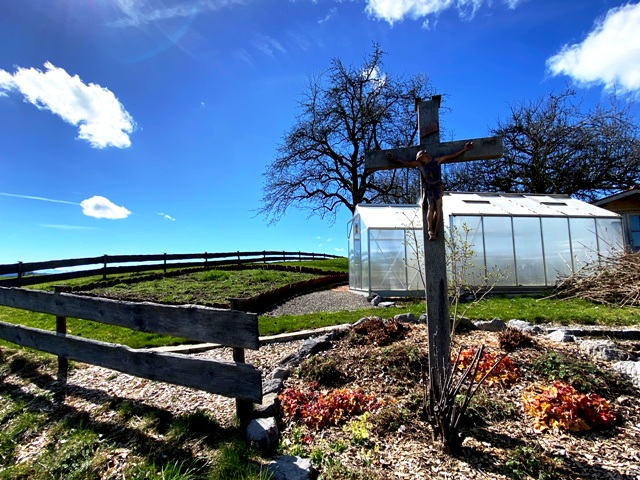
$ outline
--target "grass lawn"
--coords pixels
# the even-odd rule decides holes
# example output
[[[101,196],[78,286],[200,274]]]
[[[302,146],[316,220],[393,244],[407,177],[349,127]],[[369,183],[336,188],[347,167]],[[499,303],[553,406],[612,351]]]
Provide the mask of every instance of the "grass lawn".
[[[230,297],[245,298],[291,283],[313,278],[314,274],[255,269],[235,271],[213,270],[130,284],[123,282],[111,287],[96,289],[91,293],[115,298],[152,301],[163,303],[213,305],[227,302]],[[458,314],[474,320],[489,320],[496,317],[505,320],[516,318],[538,324],[542,323],[617,326],[629,326],[640,324],[640,307],[609,307],[582,300],[562,300],[528,296],[494,296],[477,303],[460,303]],[[363,317],[375,315],[388,318],[400,313],[410,312],[419,317],[425,312],[424,299],[400,300],[396,306],[385,309],[373,308],[349,312],[326,312],[297,316],[259,317],[259,334],[263,336],[354,322]],[[187,343],[185,339],[129,330],[124,328],[84,320],[68,319],[68,334],[102,341],[122,344],[134,348],[140,348]],[[55,316],[4,307],[0,307],[0,321],[48,330],[55,330]],[[298,262],[293,264],[325,270],[344,272],[348,270],[347,259],[338,259]],[[97,281],[101,276],[87,279],[76,279],[64,283],[71,285],[79,285]],[[53,284],[46,284],[31,288],[53,289]],[[125,280],[135,275],[122,275]]]

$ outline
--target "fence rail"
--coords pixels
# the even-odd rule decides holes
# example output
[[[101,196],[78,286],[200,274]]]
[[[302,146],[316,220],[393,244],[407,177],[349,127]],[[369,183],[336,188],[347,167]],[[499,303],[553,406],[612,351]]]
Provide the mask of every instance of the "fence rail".
[[[304,252],[271,251],[260,251],[238,252],[175,254],[109,255],[93,257],[25,263],[21,262],[0,265],[0,275],[7,278],[0,278],[0,286],[10,287],[25,286],[91,276],[102,275],[105,279],[108,275],[128,273],[136,273],[154,270],[166,270],[170,268],[185,268],[230,265],[240,265],[250,263],[266,263],[325,259],[341,257],[334,255]],[[63,268],[83,267],[99,264],[98,268],[57,273],[51,273],[48,271]],[[41,274],[37,272],[47,272]]]
[[[0,338],[22,346],[33,348],[57,355],[65,361],[69,359],[96,365],[141,377],[189,387],[237,399],[239,411],[246,408],[246,402],[260,402],[262,397],[261,375],[258,369],[243,362],[243,348],[258,349],[258,315],[235,310],[227,310],[193,305],[175,306],[146,302],[138,303],[85,297],[63,292],[46,292],[14,288],[0,287],[0,305],[54,315],[64,326],[67,316],[125,327],[137,330],[178,336],[197,341],[218,343],[234,347],[234,361],[222,361],[193,358],[185,355],[131,349],[125,346],[67,335],[65,330],[54,332],[0,322]]]

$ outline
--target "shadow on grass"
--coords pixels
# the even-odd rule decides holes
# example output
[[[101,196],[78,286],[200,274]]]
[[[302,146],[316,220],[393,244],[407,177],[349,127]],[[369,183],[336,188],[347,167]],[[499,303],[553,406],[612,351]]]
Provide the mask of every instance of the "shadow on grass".
[[[144,457],[148,463],[160,467],[170,462],[183,462],[199,467],[205,467],[205,461],[188,444],[194,442],[215,449],[224,443],[243,440],[241,429],[234,427],[223,427],[203,412],[177,416],[166,410],[148,405],[141,401],[118,398],[107,394],[100,390],[62,383],[49,373],[40,371],[41,364],[17,355],[7,364],[12,374],[38,387],[43,393],[35,393],[21,385],[4,382],[0,383],[0,396],[22,403],[24,411],[47,415],[40,431],[45,431],[62,422],[69,429],[86,429],[97,433],[110,450],[124,448]],[[99,420],[89,412],[76,407],[66,402],[71,396],[92,402],[92,411],[117,412],[117,420],[113,421],[113,415],[107,416],[108,420]],[[147,419],[139,429],[126,425],[130,419]]]

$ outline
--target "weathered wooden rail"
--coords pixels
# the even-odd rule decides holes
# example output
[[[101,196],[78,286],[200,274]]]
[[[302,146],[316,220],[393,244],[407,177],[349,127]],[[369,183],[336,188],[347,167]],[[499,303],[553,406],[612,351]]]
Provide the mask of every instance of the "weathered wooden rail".
[[[0,287],[0,305],[57,316],[57,332],[49,331],[0,322],[0,338],[19,345],[51,353],[59,357],[59,376],[66,378],[66,361],[69,359],[104,367],[140,377],[193,388],[236,399],[238,414],[245,419],[251,402],[262,402],[262,384],[259,370],[244,362],[244,348],[259,349],[257,315],[232,309],[226,310],[193,305],[176,306],[142,302],[131,302],[74,295],[60,291],[50,292],[14,288]],[[131,349],[126,346],[66,335],[66,317],[96,321],[137,330],[181,337],[200,342],[213,342],[234,348],[234,361],[207,360],[179,354]]]
[[[266,263],[340,258],[334,255],[303,252],[269,251],[241,252],[176,254],[108,255],[94,257],[25,263],[21,262],[0,265],[0,286],[8,287],[33,285],[98,275],[105,277],[111,274],[134,273],[156,270],[166,271],[172,268],[211,267],[226,265],[239,265],[251,263]],[[96,265],[100,267],[89,269],[51,273],[50,270],[83,267]],[[41,274],[37,272],[46,272]]]

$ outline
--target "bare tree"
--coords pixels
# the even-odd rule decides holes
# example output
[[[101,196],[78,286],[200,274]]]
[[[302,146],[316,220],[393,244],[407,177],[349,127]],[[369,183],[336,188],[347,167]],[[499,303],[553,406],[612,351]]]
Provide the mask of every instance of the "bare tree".
[[[339,59],[333,59],[328,69],[317,77],[310,78],[299,105],[300,113],[291,129],[284,135],[275,159],[265,168],[262,205],[257,212],[265,215],[271,223],[277,222],[292,206],[334,222],[339,209],[343,206],[353,212],[358,203],[411,203],[416,201],[419,186],[416,172],[404,171],[364,172],[364,153],[368,150],[398,147],[414,143],[417,135],[414,106],[415,98],[433,95],[433,89],[425,76],[419,75],[406,79],[384,72],[383,60],[384,53],[378,44],[373,44],[373,50],[359,67],[347,66]]]
[[[533,193],[566,194],[588,201],[632,187],[640,182],[640,130],[635,122],[629,104],[619,107],[620,103],[613,95],[609,105],[598,105],[584,114],[573,90],[566,90],[559,94],[550,94],[548,97],[512,106],[509,120],[499,123],[492,133],[503,137],[505,153],[502,159],[455,166],[445,173],[447,189],[462,191],[496,191],[510,193]]]

